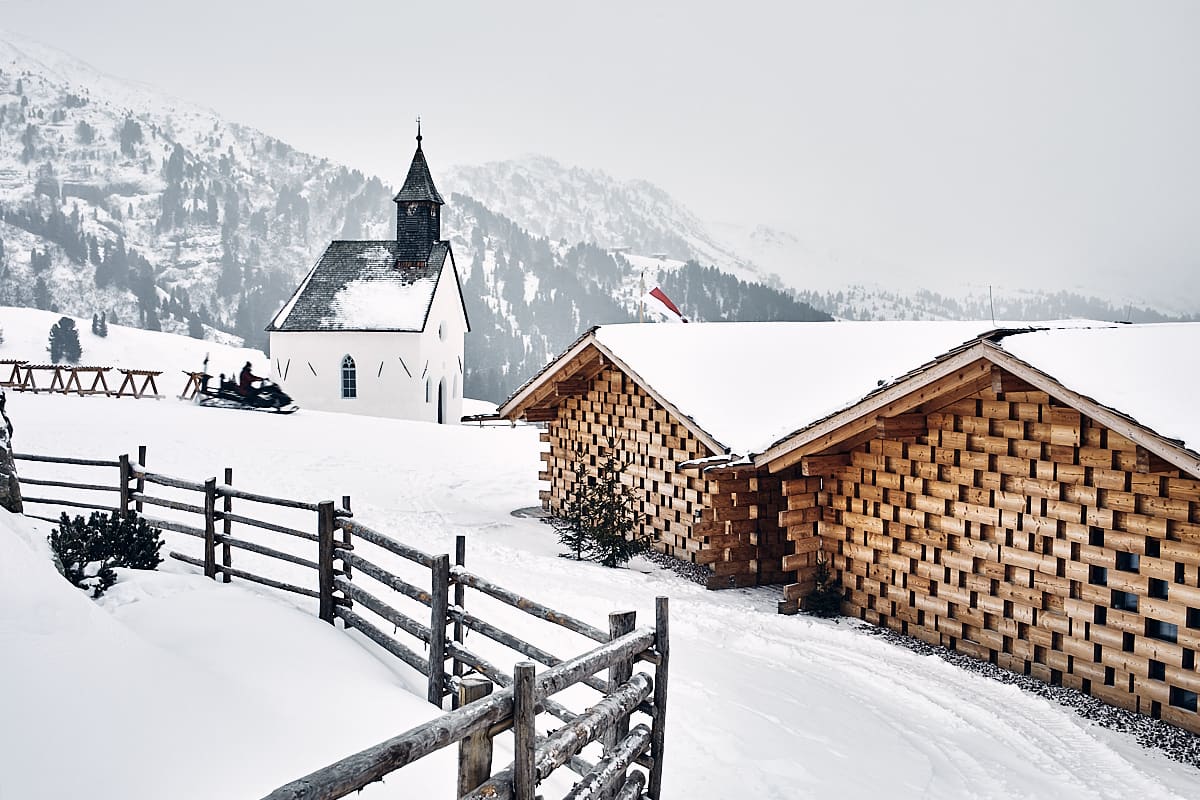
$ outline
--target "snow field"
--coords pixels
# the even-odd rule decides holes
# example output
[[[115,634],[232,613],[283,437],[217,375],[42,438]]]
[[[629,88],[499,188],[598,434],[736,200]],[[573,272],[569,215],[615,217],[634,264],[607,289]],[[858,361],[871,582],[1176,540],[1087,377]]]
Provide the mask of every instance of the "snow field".
[[[509,512],[537,504],[538,439],[533,428],[442,426],[305,411],[286,417],[208,409],[173,401],[9,395],[18,451],[110,458],[146,442],[150,470],[199,480],[232,465],[237,487],[305,500],[351,496],[356,519],[431,553],[452,552],[454,535],[467,535],[467,567],[523,594],[603,627],[608,612],[632,607],[648,625],[657,594],[672,597],[672,660],[665,770],[667,797],[1020,798],[1185,798],[1200,793],[1200,774],[1047,701],[858,632],[854,624],[775,615],[778,592],[770,588],[711,592],[642,561],[618,571],[561,559],[549,527]],[[172,561],[166,573],[119,584],[98,607],[62,584],[63,603],[171,658],[146,670],[170,701],[169,712],[144,701],[126,704],[121,723],[107,735],[108,757],[128,767],[112,771],[111,796],[156,797],[181,780],[197,796],[250,796],[264,785],[282,783],[419,722],[420,714],[400,712],[405,687],[423,696],[423,680],[361,640],[318,623],[308,603],[236,582],[228,587],[186,575],[196,571]],[[0,625],[1,651],[28,650],[18,668],[4,661],[0,707],[22,703],[21,714],[42,720],[19,738],[6,725],[0,773],[17,786],[30,785],[30,751],[88,752],[90,734],[59,731],[78,717],[81,700],[52,690],[15,689],[48,674],[95,685],[117,670],[86,669],[81,624],[65,616],[39,619],[43,648],[30,648],[31,633]],[[505,609],[470,591],[466,607],[563,657],[589,646],[573,634]],[[221,665],[241,664],[248,700],[242,705],[186,699],[233,695],[210,675]],[[206,732],[209,764],[258,757],[236,775],[199,772],[187,745]],[[404,796],[450,796],[419,779],[397,775],[377,792],[404,785]],[[467,645],[507,669],[519,658],[471,634]],[[197,540],[169,534],[167,548],[199,551]],[[226,616],[240,617],[234,634],[212,641]],[[563,699],[577,709],[595,698],[586,688]],[[254,565],[249,554],[236,551],[234,566]],[[144,748],[156,754],[151,760],[122,755]],[[72,783],[44,796],[73,796]],[[311,703],[325,693],[330,705]]]

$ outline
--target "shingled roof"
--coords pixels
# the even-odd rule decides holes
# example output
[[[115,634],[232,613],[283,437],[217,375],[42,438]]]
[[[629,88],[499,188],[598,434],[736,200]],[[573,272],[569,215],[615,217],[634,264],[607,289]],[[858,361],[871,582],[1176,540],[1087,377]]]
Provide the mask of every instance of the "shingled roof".
[[[430,171],[421,147],[420,137],[418,134],[418,144],[408,173],[404,185],[394,199],[395,202],[430,201],[442,205],[444,201],[434,184]]]
[[[420,331],[424,329],[435,290],[448,260],[454,279],[458,280],[448,242],[435,242],[424,266],[397,266],[403,245],[395,241],[333,241],[291,299],[268,326],[267,331]]]

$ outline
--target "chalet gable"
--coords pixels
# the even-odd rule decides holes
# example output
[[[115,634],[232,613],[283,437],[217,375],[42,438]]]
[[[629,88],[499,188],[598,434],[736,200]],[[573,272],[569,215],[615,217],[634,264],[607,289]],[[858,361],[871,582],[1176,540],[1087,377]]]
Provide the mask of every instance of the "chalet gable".
[[[752,459],[756,465],[777,473],[799,463],[805,474],[820,474],[826,463],[836,465],[837,457],[874,438],[903,437],[905,431],[919,432],[924,426],[924,416],[988,388],[998,392],[1039,391],[1138,444],[1154,456],[1191,475],[1200,475],[1200,457],[1194,449],[1200,430],[1190,432],[1192,414],[1171,409],[1191,403],[1191,377],[1155,356],[1179,347],[1189,353],[1200,340],[1200,324],[1182,323],[1177,325],[1127,326],[1067,330],[997,331],[946,353],[840,411],[811,422],[771,445]],[[1083,392],[1074,377],[1091,370],[1101,374],[1108,368],[1114,372],[1092,384],[1093,390],[1115,385],[1117,391],[1095,398]],[[1188,434],[1177,439],[1146,424],[1151,419],[1163,430]]]

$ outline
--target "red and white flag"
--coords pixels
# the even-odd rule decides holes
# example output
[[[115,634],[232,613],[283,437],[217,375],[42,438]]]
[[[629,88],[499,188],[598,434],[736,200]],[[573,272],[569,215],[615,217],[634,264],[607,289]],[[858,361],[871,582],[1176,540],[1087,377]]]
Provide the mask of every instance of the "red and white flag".
[[[652,312],[667,321],[686,323],[690,321],[683,315],[679,309],[659,287],[656,287],[642,297],[647,310]]]

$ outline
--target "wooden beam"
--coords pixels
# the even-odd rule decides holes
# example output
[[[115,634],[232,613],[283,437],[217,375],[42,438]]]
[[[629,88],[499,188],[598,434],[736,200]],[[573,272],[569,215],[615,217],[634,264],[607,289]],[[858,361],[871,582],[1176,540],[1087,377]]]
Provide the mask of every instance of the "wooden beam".
[[[909,413],[887,417],[881,416],[876,418],[876,437],[883,439],[897,439],[914,438],[926,434],[928,430],[928,424],[926,415],[919,413]]]
[[[564,397],[585,394],[590,388],[592,383],[591,379],[572,379],[559,381],[554,384],[556,397]]]
[[[761,454],[755,460],[755,464],[768,466],[770,472],[777,472],[799,462],[806,455],[825,451],[867,431],[874,435],[876,416],[892,416],[913,411],[924,404],[955,391],[975,392],[980,381],[990,386],[993,365],[984,353],[972,347],[914,377],[896,384],[825,420],[800,431]]]
[[[836,454],[819,456],[805,456],[800,460],[801,472],[802,476],[815,477],[832,475],[838,469],[850,465],[851,458],[849,453]]]
[[[552,421],[558,418],[558,411],[557,407],[541,407],[537,408],[529,408],[524,412],[523,417],[527,422],[539,422]]]

